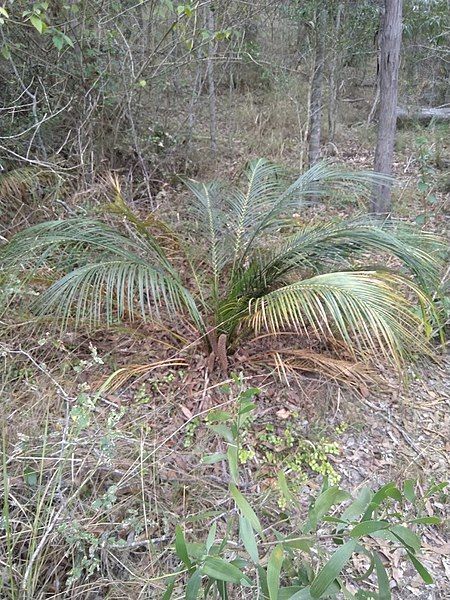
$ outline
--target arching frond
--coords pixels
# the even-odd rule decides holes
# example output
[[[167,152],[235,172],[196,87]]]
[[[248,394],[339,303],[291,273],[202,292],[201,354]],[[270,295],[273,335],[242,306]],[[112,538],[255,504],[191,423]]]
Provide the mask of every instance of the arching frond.
[[[301,174],[293,183],[272,199],[264,212],[259,215],[255,214],[252,233],[248,240],[243,255],[243,259],[247,256],[255,240],[264,233],[279,229],[284,222],[286,218],[291,218],[292,213],[298,211],[305,202],[331,193],[335,190],[341,190],[361,196],[368,196],[375,182],[393,181],[390,177],[372,172],[364,171],[357,172],[343,169],[326,161],[322,161]]]
[[[45,222],[26,229],[13,236],[10,242],[0,249],[0,263],[6,267],[19,264],[40,266],[56,254],[59,262],[66,258],[73,262],[77,260],[90,261],[90,252],[111,254],[116,257],[129,258],[130,252],[138,256],[152,257],[157,263],[171,271],[172,267],[165,255],[164,250],[154,238],[148,237],[126,235],[115,228],[97,220],[82,217],[70,219]]]
[[[401,276],[379,271],[354,271],[323,274],[281,288],[251,302],[249,308],[249,323],[257,332],[263,327],[274,333],[288,327],[308,335],[342,340],[354,354],[381,356],[397,362],[417,352],[428,352],[427,343],[420,318],[414,313],[409,302],[400,290],[406,286],[416,293],[422,303],[427,303],[427,298],[416,286]]]
[[[186,306],[197,323],[201,322],[195,303],[188,291],[176,279],[138,260],[132,261],[121,258],[87,265],[74,269],[47,289],[35,304],[40,314],[50,314],[61,320],[63,328],[72,316],[76,325],[82,322],[90,326],[96,326],[103,322],[109,325],[126,319],[130,321],[135,320],[137,311],[143,320],[159,318],[160,308],[164,307],[170,313],[181,312]]]
[[[226,242],[227,242],[225,233],[226,223],[225,215],[220,204],[223,202],[223,187],[219,182],[199,183],[193,180],[185,179],[184,183],[193,194],[191,205],[196,219],[199,224],[199,232],[207,243],[207,252],[209,256],[213,275],[214,285],[213,285],[216,298],[218,294],[219,278],[222,270],[227,261]]]
[[[330,161],[324,160],[315,164],[297,178],[286,190],[280,199],[281,207],[285,210],[288,208],[299,208],[299,201],[306,199],[316,199],[329,194],[336,190],[340,190],[355,195],[366,198],[370,196],[374,183],[393,183],[393,178],[389,176],[371,171],[356,171],[342,168],[339,164],[332,164]]]
[[[143,317],[158,313],[159,307],[163,306],[172,314],[186,307],[197,326],[203,330],[203,321],[191,295],[182,284],[176,271],[165,256],[164,251],[151,236],[128,236],[101,222],[84,218],[42,223],[17,234],[9,243],[0,249],[0,264],[6,269],[20,265],[27,267],[30,275],[44,265],[48,264],[68,272],[43,293],[35,305],[42,314],[52,314],[62,319],[63,324],[67,324],[69,318],[73,316],[77,324],[85,320],[92,325],[105,320],[108,324],[126,317],[134,319],[136,306]]]
[[[228,203],[230,211],[229,231],[233,241],[233,272],[240,260],[242,251],[249,236],[251,237],[258,221],[269,210],[282,192],[283,187],[282,172],[278,166],[265,159],[260,158],[251,162],[246,170],[247,186],[244,192],[237,187],[229,190]]]
[[[435,235],[423,232],[413,227],[391,221],[377,221],[366,217],[349,221],[309,224],[297,227],[295,233],[271,252],[262,270],[266,280],[273,281],[295,268],[311,268],[316,271],[322,271],[324,267],[336,264],[348,264],[348,259],[354,259],[359,253],[368,252],[387,254],[400,260],[417,278],[422,285],[428,287],[436,287],[439,281],[439,277],[445,245],[442,239]]]
[[[279,229],[305,201],[329,193],[334,189],[340,189],[363,195],[367,194],[375,181],[390,179],[385,176],[369,172],[352,172],[326,162],[318,163],[301,175],[290,186],[286,187],[286,174],[279,166],[265,159],[260,158],[251,162],[246,171],[247,186],[243,190],[238,186],[226,188],[217,182],[202,184],[189,179],[184,182],[194,195],[193,204],[198,221],[202,225],[200,232],[206,235],[211,249],[213,270],[217,274],[217,265],[225,266],[228,247],[227,238],[231,239],[230,258],[232,265],[232,281],[237,270],[246,263],[257,238],[264,233]]]

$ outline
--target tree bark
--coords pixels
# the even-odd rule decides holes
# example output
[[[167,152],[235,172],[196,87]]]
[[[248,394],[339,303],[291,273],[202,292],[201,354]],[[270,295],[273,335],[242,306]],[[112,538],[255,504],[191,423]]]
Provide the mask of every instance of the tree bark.
[[[210,123],[210,141],[212,154],[216,156],[217,150],[217,128],[216,105],[216,98],[214,74],[214,67],[215,43],[214,38],[215,28],[213,6],[210,5],[205,7],[206,15],[205,19],[207,28],[209,32],[210,38],[208,45],[208,51],[206,73],[207,77],[209,101]]]
[[[312,76],[310,92],[309,113],[309,128],[308,161],[310,167],[317,163],[320,157],[321,131],[322,101],[323,76],[324,64],[324,42],[326,19],[326,8],[323,3],[318,10],[319,12],[316,24],[315,39],[315,51],[314,68]]]
[[[340,79],[339,74],[341,63],[340,34],[341,34],[341,22],[343,7],[343,3],[339,1],[337,8],[334,32],[334,48],[330,66],[329,87],[328,121],[328,138],[329,142],[334,142],[336,127],[338,107],[338,97],[341,78]]]
[[[382,20],[379,67],[380,95],[378,133],[375,154],[374,171],[388,175],[392,174],[393,159],[397,114],[398,78],[402,30],[402,0],[385,0],[385,8]],[[379,214],[389,214],[392,208],[391,187],[389,183],[374,184],[371,205],[372,212]]]

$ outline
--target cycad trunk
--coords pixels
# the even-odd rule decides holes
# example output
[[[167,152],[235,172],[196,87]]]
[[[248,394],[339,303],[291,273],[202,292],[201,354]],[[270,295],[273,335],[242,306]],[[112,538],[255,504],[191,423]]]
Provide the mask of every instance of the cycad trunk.
[[[326,20],[326,8],[324,3],[318,8],[319,12],[316,24],[315,39],[315,53],[314,68],[311,83],[309,109],[309,129],[308,161],[311,168],[319,159],[320,155],[321,131],[322,96],[323,80],[324,58],[324,40]]]
[[[375,171],[388,175],[392,175],[393,157],[396,127],[397,111],[398,81],[402,28],[402,0],[385,0],[385,8],[382,20],[379,67],[380,97],[378,134],[374,166]],[[389,214],[392,208],[391,195],[391,187],[388,183],[374,185],[371,207],[372,212],[379,214]]]

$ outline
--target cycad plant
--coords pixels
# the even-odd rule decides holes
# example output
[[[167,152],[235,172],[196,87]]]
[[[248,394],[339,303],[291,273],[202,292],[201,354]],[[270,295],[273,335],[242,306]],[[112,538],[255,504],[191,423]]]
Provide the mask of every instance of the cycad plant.
[[[238,347],[246,337],[264,330],[271,335],[289,331],[305,338],[318,338],[323,345],[338,347],[360,360],[383,357],[398,363],[427,349],[428,317],[432,308],[429,298],[439,279],[443,242],[432,234],[388,220],[376,221],[369,217],[305,223],[291,215],[302,211],[303,203],[336,190],[363,193],[378,175],[366,173],[352,173],[326,163],[314,166],[289,185],[281,168],[261,158],[247,165],[244,185],[185,181],[191,193],[188,207],[172,222],[153,213],[145,218],[138,217],[123,200],[117,180],[113,180],[114,201],[107,207],[115,222],[85,217],[41,223],[17,234],[0,251],[3,269],[26,268],[29,275],[41,271],[57,278],[38,298],[33,310],[59,319],[63,326],[111,324],[126,319],[164,319],[176,327],[175,314],[189,320],[204,342],[224,366],[228,350]],[[388,256],[395,268],[386,268]]]

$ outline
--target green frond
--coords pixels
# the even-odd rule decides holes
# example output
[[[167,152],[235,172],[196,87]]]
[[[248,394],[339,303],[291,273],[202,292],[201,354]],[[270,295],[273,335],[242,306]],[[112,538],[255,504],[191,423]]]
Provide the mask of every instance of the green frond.
[[[378,221],[366,217],[349,221],[308,224],[296,228],[295,233],[270,253],[262,270],[266,280],[273,281],[290,271],[299,268],[320,271],[326,266],[348,264],[350,260],[365,252],[389,255],[398,259],[415,275],[419,283],[426,288],[435,288],[438,284],[443,262],[442,258],[445,248],[444,240],[432,234],[428,234],[410,226],[392,221]]]
[[[199,233],[206,240],[214,281],[214,295],[218,296],[219,278],[222,270],[227,261],[225,226],[226,220],[221,204],[223,201],[223,187],[219,182],[201,183],[187,179],[184,182],[193,195],[191,206],[195,217],[199,225]]]
[[[299,332],[324,339],[335,338],[343,341],[354,354],[380,356],[393,360],[397,363],[416,352],[428,352],[428,347],[421,320],[415,313],[410,303],[400,290],[406,287],[415,292],[424,306],[429,301],[418,287],[399,275],[377,271],[354,271],[323,274],[281,288],[251,302],[249,306],[249,323],[257,332],[263,328],[275,333],[287,327],[295,329]]]
[[[374,183],[380,183],[393,182],[393,178],[388,176],[370,171],[355,171],[342,168],[340,165],[334,164],[326,160],[317,163],[299,176],[287,190],[284,195],[286,199],[292,198],[294,202],[300,198],[318,197],[329,194],[334,190],[339,189],[353,194],[357,194],[364,197],[368,197],[372,191]]]
[[[229,231],[233,241],[233,272],[240,260],[242,251],[248,237],[252,236],[256,224],[271,207],[282,192],[283,186],[282,171],[278,166],[265,159],[260,158],[251,162],[246,170],[247,186],[244,192],[237,187],[230,190],[227,199],[230,215]]]
[[[26,266],[29,277],[45,264],[67,273],[42,294],[35,306],[41,314],[52,314],[62,319],[64,326],[73,315],[77,325],[83,320],[94,326],[104,319],[108,324],[126,317],[134,319],[136,305],[144,319],[148,315],[157,314],[162,305],[171,313],[186,308],[197,326],[203,331],[203,321],[191,295],[182,284],[176,271],[157,242],[149,236],[128,236],[105,224],[91,219],[81,218],[39,224],[16,234],[9,243],[0,248],[0,264],[4,270]]]
[[[139,260],[127,261],[121,258],[87,265],[75,269],[50,286],[40,297],[35,306],[39,314],[56,316],[62,323],[64,328],[72,317],[76,326],[83,322],[92,327],[104,322],[108,325],[125,320],[134,321],[137,311],[143,320],[160,318],[160,310],[162,306],[170,313],[181,312],[186,306],[193,318],[201,320],[191,295],[177,280]]]
[[[212,254],[212,261],[214,273],[218,271],[217,266],[220,261],[221,269],[225,265],[228,247],[227,238],[231,240],[230,256],[232,265],[232,280],[236,270],[242,267],[252,250],[256,239],[264,233],[278,230],[290,218],[293,211],[298,210],[304,201],[324,194],[328,194],[334,189],[342,189],[360,194],[367,194],[375,181],[386,180],[386,176],[368,172],[355,172],[346,170],[326,162],[318,163],[300,176],[290,186],[286,187],[286,175],[279,166],[265,159],[260,158],[251,162],[245,172],[247,184],[243,191],[238,185],[227,188],[217,182],[203,184],[187,179],[185,183],[194,196],[193,206],[196,217],[201,225],[200,232],[207,235]]]
[[[270,199],[263,212],[254,215],[252,233],[248,240],[242,256],[242,261],[248,255],[256,239],[265,233],[278,231],[281,226],[285,224],[286,219],[290,219],[293,212],[299,211],[304,203],[325,195],[330,194],[335,190],[343,190],[349,193],[367,197],[375,182],[393,181],[390,177],[372,172],[363,171],[357,172],[343,169],[326,161],[322,161],[313,166],[303,173],[290,185],[281,192]]]
[[[159,263],[171,271],[171,266],[165,255],[164,251],[156,240],[147,237],[126,235],[114,228],[97,220],[82,217],[70,219],[44,222],[26,229],[16,234],[11,241],[0,249],[0,263],[5,267],[21,264],[41,266],[52,257],[57,256],[59,264],[66,259],[73,261],[81,260],[88,261],[91,252],[111,254],[126,259],[130,256],[130,252],[137,255],[151,256]]]

